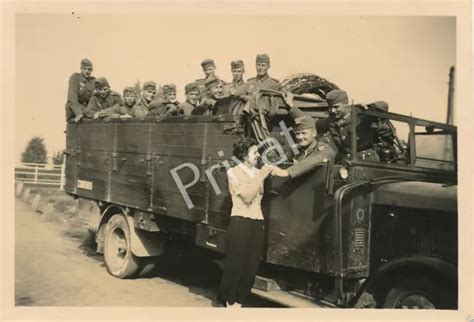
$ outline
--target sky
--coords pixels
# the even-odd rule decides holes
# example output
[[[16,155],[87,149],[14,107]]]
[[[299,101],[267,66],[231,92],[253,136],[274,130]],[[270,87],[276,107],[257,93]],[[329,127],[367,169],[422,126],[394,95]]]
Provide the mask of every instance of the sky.
[[[79,71],[80,59],[87,57],[94,63],[94,76],[107,78],[113,90],[121,93],[124,87],[131,85],[138,80],[142,83],[151,79],[160,84],[173,83],[177,85],[179,99],[184,100],[184,84],[203,77],[200,64],[203,59],[213,58],[217,66],[216,74],[226,81],[231,81],[230,60],[243,59],[246,65],[245,78],[255,77],[255,55],[266,52],[271,58],[270,76],[280,80],[299,72],[314,73],[329,80],[348,92],[350,99],[357,103],[385,100],[389,103],[391,112],[405,114],[445,123],[446,113],[449,68],[456,63],[456,22],[454,17],[404,16],[369,16],[233,15],[176,15],[60,14],[35,13],[31,14],[17,14],[15,24],[15,152],[17,162],[29,139],[37,135],[44,138],[50,156],[65,147],[65,106],[68,80],[71,74]]]

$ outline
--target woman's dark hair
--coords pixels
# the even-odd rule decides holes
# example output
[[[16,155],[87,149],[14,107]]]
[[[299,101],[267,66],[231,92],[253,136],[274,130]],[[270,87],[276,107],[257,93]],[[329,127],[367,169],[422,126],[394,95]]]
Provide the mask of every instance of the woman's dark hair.
[[[257,145],[257,141],[255,139],[251,138],[247,138],[243,137],[245,138],[241,138],[236,142],[234,143],[233,148],[233,153],[239,160],[243,162],[245,157],[248,155],[248,152],[251,146],[256,145]]]

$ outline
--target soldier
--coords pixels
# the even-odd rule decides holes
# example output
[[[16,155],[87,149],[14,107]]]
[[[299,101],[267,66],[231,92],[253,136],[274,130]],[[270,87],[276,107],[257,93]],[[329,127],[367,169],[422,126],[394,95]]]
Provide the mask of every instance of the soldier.
[[[205,83],[207,91],[207,95],[198,107],[193,110],[193,115],[211,115],[217,113],[215,106],[216,102],[225,97],[222,82],[218,78],[214,77],[210,77]]]
[[[376,102],[366,105],[349,105],[347,93],[341,90],[333,90],[326,95],[326,99],[331,109],[330,116],[324,120],[319,121],[317,124],[318,130],[329,133],[330,138],[335,143],[339,150],[338,160],[351,159],[352,127],[351,111],[355,110],[360,113],[366,109],[375,109],[381,111],[388,111],[388,103],[381,101]],[[379,157],[374,149],[375,145],[380,143],[386,146],[390,146],[396,150],[396,153],[402,153],[403,146],[395,146],[397,143],[393,128],[388,121],[367,115],[362,115],[357,118],[356,130],[357,132],[357,150],[361,159],[366,160],[379,161]]]
[[[148,81],[143,84],[143,88],[140,99],[134,106],[132,110],[132,116],[137,117],[146,117],[150,111],[150,104],[153,100],[156,94],[156,83],[153,81]]]
[[[66,122],[78,122],[83,116],[85,110],[94,91],[94,84],[95,78],[91,74],[93,70],[92,62],[86,58],[81,60],[80,66],[81,72],[72,74],[69,79],[67,101],[65,105],[66,113]]]
[[[127,118],[132,117],[132,109],[135,104],[137,100],[137,95],[136,95],[134,87],[126,87],[123,91],[123,103],[117,107],[116,105],[99,111],[98,113],[98,117],[121,118]]]
[[[235,60],[231,62],[231,70],[233,77],[232,83],[229,83],[224,85],[224,89],[226,96],[227,96],[233,95],[238,96],[246,93],[243,91],[244,85],[243,75],[245,72],[244,62],[241,60]]]
[[[200,97],[202,98],[206,97],[207,93],[207,89],[205,85],[206,81],[210,78],[215,78],[219,79],[219,77],[215,75],[216,66],[215,65],[214,61],[211,59],[206,59],[201,62],[201,66],[204,73],[205,74],[205,78],[196,80],[195,82],[198,87],[200,93]]]
[[[176,86],[173,84],[167,84],[162,86],[162,90],[164,97],[163,99],[159,99],[155,100],[150,103],[150,112],[148,116],[163,117],[182,114],[182,110],[181,106],[177,100],[176,95]]]
[[[270,67],[270,57],[266,54],[259,54],[256,58],[256,68],[257,76],[249,79],[246,83],[246,89],[247,93],[252,93],[259,89],[272,90],[277,91],[281,91],[281,87],[278,80],[274,79],[269,76],[268,71]]]
[[[199,100],[199,90],[196,84],[194,82],[186,85],[185,88],[186,101],[182,104],[181,105],[183,110],[183,114],[186,115],[191,115],[195,108],[196,108],[198,100]]]
[[[84,112],[84,115],[89,118],[93,118],[95,119],[99,118],[99,111],[113,107],[117,108],[124,103],[119,93],[114,92],[110,90],[110,86],[106,78],[99,78],[95,80],[95,87],[96,91],[91,98],[87,107]]]
[[[323,142],[317,140],[317,132],[314,120],[309,116],[303,116],[295,119],[295,131],[299,152],[294,158],[294,164],[285,170],[283,170],[277,167],[273,167],[272,175],[295,178],[307,173],[330,160],[334,160],[337,154],[337,148],[329,143]]]

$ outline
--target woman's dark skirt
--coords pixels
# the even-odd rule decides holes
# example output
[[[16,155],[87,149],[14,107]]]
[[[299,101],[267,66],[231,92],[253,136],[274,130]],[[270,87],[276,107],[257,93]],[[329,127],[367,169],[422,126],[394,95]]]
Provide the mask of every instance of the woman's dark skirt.
[[[243,303],[251,291],[256,275],[263,250],[264,236],[264,227],[263,220],[256,220],[238,216],[232,216],[230,222],[226,237],[227,247],[227,253],[224,261],[223,274],[219,289],[219,300],[233,304],[236,302]]]

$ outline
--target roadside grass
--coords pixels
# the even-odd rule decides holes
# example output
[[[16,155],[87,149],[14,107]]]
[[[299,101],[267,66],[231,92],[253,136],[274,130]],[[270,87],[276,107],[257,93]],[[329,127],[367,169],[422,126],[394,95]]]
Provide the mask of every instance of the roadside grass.
[[[95,231],[92,224],[98,219],[93,217],[100,216],[94,207],[93,201],[75,199],[64,192],[58,189],[38,187],[30,187],[30,193],[40,194],[44,202],[51,204],[49,211],[45,211],[41,216],[42,221],[49,222],[55,222],[60,223],[63,227],[63,234],[68,237],[80,243],[80,249],[88,255],[95,254],[96,247],[95,238]]]

